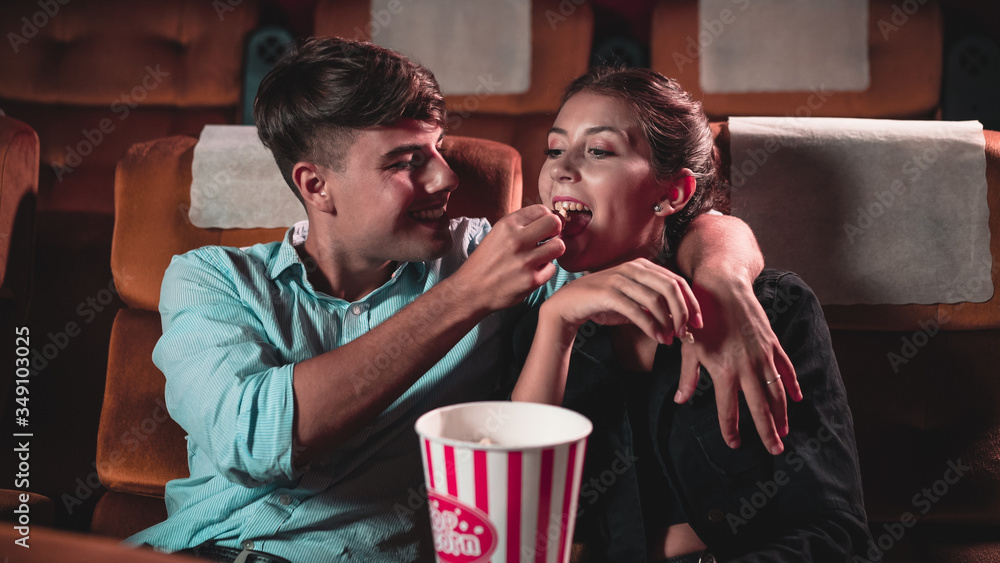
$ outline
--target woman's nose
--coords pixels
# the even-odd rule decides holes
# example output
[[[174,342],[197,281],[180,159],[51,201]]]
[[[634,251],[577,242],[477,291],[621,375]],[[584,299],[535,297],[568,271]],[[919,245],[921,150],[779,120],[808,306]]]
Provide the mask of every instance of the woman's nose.
[[[567,153],[557,160],[553,162],[550,168],[550,176],[553,181],[558,182],[576,182],[579,178],[579,170],[571,155]]]

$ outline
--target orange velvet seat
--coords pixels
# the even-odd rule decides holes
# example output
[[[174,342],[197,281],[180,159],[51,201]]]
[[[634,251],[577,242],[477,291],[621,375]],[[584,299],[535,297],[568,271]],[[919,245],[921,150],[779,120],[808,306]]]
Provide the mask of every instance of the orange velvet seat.
[[[43,175],[40,193],[40,210],[83,211],[110,215],[113,211],[113,176],[115,164],[132,143],[180,133],[196,134],[205,123],[232,123],[236,120],[240,90],[244,38],[258,23],[258,2],[250,0],[240,2],[235,9],[220,9],[218,5],[190,0],[137,4],[123,0],[102,0],[75,5],[54,4],[59,12],[47,18],[37,2],[5,2],[0,5],[0,21],[17,22],[24,17],[34,24],[17,26],[16,55],[0,57],[0,105],[7,114],[26,122],[39,132]]]
[[[17,354],[14,349],[32,341],[31,327],[24,322],[32,293],[32,276],[35,200],[37,195],[39,146],[38,136],[29,126],[17,120],[0,115],[0,331],[12,338],[16,335],[26,336],[20,341],[15,340],[0,349],[0,365],[7,367],[0,378],[0,408],[6,420],[12,420],[17,412],[3,410],[15,379],[22,376],[17,368],[23,367],[17,359],[26,357]],[[26,505],[32,522],[51,525],[54,520],[54,507],[50,498],[22,489],[0,489],[0,519],[16,523],[24,513],[22,505]],[[13,479],[7,486],[19,486],[20,479]],[[11,402],[13,409],[21,408],[21,404]],[[23,386],[30,391],[30,383]]]
[[[34,228],[33,224],[38,186],[39,141],[36,133],[31,127],[20,121],[0,115],[0,309],[5,324],[22,321],[25,314],[30,293],[33,256]],[[0,390],[0,398],[5,396]],[[10,362],[4,365],[14,365]]]
[[[899,22],[898,15],[894,21],[894,9],[899,10],[900,2],[892,0],[870,0],[869,5],[869,38],[870,88],[860,92],[765,92],[722,94],[705,94],[701,89],[699,65],[699,6],[697,0],[658,0],[652,15],[651,68],[678,80],[684,89],[703,102],[704,110],[712,119],[728,116],[869,117],[892,118],[932,118],[939,106],[942,73],[943,27],[940,7],[936,0],[921,1],[918,9],[908,16],[904,24],[884,35],[879,22]],[[754,9],[750,3],[734,2],[733,12],[738,15],[740,8]]]
[[[97,448],[97,469],[102,483],[110,490],[101,499],[93,516],[92,531],[122,538],[162,520],[166,515],[162,498],[166,481],[188,475],[184,431],[168,417],[164,403],[164,377],[151,361],[152,350],[162,332],[157,308],[162,277],[172,256],[206,245],[242,246],[281,239],[286,229],[205,229],[193,226],[188,219],[194,138],[179,136],[134,145],[120,163],[116,174],[116,223],[112,254],[112,268],[119,293],[129,307],[118,312],[112,331],[106,385]],[[452,136],[445,140],[448,162],[458,175],[461,187],[452,194],[448,212],[453,216],[485,217],[494,222],[519,206],[521,199],[520,157],[512,147],[481,139]]]

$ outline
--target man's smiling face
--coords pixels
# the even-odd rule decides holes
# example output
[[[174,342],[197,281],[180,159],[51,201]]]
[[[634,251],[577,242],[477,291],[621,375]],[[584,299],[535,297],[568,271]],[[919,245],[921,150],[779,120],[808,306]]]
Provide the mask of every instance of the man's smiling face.
[[[342,170],[334,170],[317,164],[317,170],[326,180],[333,208],[333,232],[328,234],[335,247],[364,259],[374,261],[420,262],[436,259],[450,250],[452,240],[449,232],[446,208],[450,193],[458,186],[458,178],[442,157],[443,130],[439,124],[409,119],[403,119],[390,126],[368,128],[358,132],[344,160]]]

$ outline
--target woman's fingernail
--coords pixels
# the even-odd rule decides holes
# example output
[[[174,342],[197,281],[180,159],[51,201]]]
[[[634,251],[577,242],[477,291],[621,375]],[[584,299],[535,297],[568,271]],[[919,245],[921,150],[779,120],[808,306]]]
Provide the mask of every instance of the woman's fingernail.
[[[740,445],[740,444],[739,440],[735,439],[728,441],[728,443],[729,447],[733,449],[738,449]]]
[[[675,403],[681,403],[683,398],[683,393],[679,390],[675,393],[674,399]]]
[[[702,316],[700,313],[696,313],[693,318],[691,324],[696,328],[703,328],[703,321]]]
[[[783,447],[781,444],[777,444],[773,446],[769,450],[772,455],[778,455],[782,453],[783,451]]]

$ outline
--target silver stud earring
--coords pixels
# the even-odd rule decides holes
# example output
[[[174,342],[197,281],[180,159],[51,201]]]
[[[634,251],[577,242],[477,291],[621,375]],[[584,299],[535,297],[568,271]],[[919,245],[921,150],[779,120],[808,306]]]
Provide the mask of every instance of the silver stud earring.
[[[654,212],[657,213],[663,211],[663,207],[659,204],[654,204],[653,209]]]

